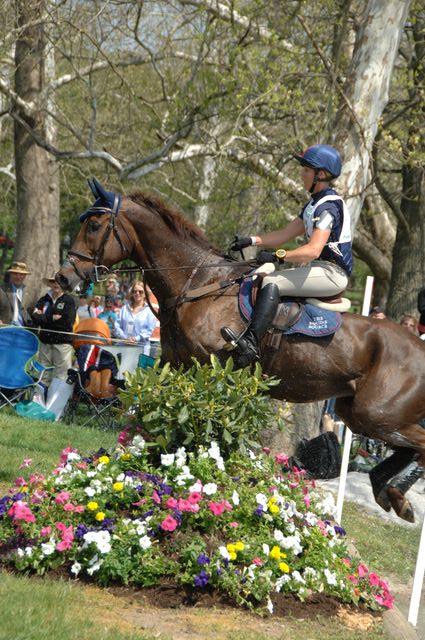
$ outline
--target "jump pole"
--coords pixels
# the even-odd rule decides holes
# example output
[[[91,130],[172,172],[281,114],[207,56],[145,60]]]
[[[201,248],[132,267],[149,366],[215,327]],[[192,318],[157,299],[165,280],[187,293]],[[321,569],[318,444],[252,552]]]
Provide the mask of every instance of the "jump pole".
[[[341,524],[342,513],[347,475],[352,439],[352,432],[347,426],[345,428],[343,452],[338,490],[336,510],[336,522]],[[369,312],[372,295],[373,284],[374,280],[373,276],[367,276],[362,309],[362,316],[368,316]]]

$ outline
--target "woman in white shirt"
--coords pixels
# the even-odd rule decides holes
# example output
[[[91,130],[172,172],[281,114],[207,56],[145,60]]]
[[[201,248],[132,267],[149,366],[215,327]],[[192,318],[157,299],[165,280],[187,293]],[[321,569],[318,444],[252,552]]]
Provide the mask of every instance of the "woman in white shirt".
[[[156,325],[156,319],[146,302],[145,295],[144,286],[141,281],[135,281],[130,290],[129,297],[129,301],[120,311],[119,317],[114,326],[114,334],[117,338],[122,339],[131,344],[149,345],[149,339]]]

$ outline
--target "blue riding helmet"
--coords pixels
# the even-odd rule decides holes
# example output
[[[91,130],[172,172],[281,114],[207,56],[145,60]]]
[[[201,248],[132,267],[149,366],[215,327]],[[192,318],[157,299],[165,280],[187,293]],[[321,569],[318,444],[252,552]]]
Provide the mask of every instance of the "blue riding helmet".
[[[341,158],[339,153],[333,146],[321,144],[317,144],[307,148],[301,155],[295,155],[294,157],[301,165],[320,170],[321,169],[325,170],[335,178],[339,176],[341,172],[342,166]]]

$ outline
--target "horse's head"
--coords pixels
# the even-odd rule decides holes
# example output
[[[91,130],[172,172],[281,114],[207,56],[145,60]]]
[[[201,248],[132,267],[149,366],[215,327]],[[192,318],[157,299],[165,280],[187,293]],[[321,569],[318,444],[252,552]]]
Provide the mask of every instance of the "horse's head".
[[[130,256],[133,243],[124,224],[118,216],[120,210],[121,196],[117,193],[106,191],[94,177],[89,185],[96,199],[93,205],[80,216],[81,228],[71,248],[68,253],[68,257],[56,275],[56,279],[64,289],[72,290],[82,281],[97,281],[100,273],[108,271],[102,268],[108,268],[112,265]]]

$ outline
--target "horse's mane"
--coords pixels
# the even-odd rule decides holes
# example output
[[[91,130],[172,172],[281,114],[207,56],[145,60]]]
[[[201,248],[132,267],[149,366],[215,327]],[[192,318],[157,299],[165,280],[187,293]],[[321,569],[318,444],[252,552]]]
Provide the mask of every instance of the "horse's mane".
[[[129,195],[129,199],[139,206],[143,206],[158,213],[168,227],[176,232],[180,236],[186,238],[192,238],[198,241],[204,249],[211,250],[220,255],[222,254],[217,248],[212,245],[202,230],[192,222],[188,220],[179,212],[173,209],[159,198],[155,196],[141,192],[136,192]]]

